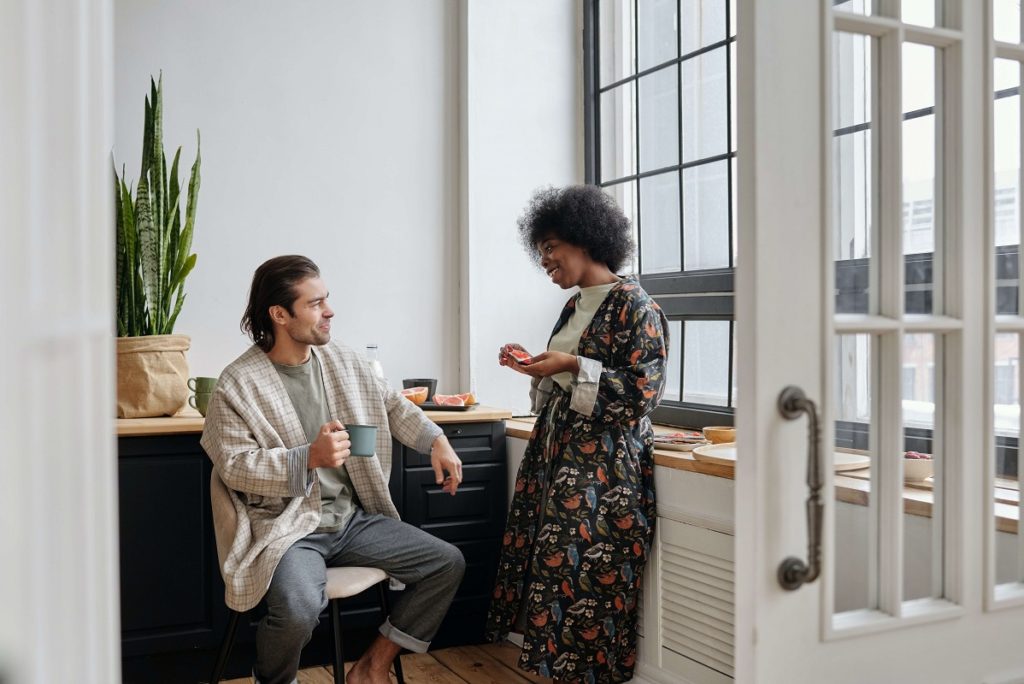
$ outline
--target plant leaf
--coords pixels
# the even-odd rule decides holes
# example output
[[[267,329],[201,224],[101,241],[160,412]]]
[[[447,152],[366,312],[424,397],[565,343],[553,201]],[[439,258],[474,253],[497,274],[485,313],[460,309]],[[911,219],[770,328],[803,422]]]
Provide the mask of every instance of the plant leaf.
[[[201,153],[201,145],[200,134],[197,129],[197,148],[196,157],[190,173],[184,228],[181,235],[178,258],[179,263],[175,270],[179,272],[190,252],[194,228],[198,193],[200,185]]]
[[[136,207],[136,221],[141,257],[141,268],[146,300],[151,325],[155,330],[162,327],[159,310],[159,304],[161,300],[161,275],[159,269],[159,239],[158,230],[153,219],[148,182],[143,177],[139,183],[137,190]]]

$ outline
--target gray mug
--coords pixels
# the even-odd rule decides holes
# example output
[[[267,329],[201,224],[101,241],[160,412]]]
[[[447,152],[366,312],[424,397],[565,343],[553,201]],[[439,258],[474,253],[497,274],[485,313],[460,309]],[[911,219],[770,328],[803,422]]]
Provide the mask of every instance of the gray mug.
[[[366,457],[370,457],[375,454],[375,450],[377,430],[377,426],[371,425],[346,425],[344,430],[348,431],[351,444],[350,450],[352,456]]]

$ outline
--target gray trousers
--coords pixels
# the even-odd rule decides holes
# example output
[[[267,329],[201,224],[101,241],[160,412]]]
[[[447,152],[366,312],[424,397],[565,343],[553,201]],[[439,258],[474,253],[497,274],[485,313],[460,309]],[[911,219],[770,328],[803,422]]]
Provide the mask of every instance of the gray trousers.
[[[465,570],[465,559],[456,547],[404,522],[357,509],[341,532],[311,534],[299,540],[287,550],[276,569],[264,601],[267,612],[258,625],[256,676],[260,684],[286,684],[295,681],[301,650],[309,640],[328,602],[325,592],[327,567],[354,566],[377,567],[407,586],[391,607],[391,614],[380,628],[381,634],[407,650],[424,653],[449,607]]]

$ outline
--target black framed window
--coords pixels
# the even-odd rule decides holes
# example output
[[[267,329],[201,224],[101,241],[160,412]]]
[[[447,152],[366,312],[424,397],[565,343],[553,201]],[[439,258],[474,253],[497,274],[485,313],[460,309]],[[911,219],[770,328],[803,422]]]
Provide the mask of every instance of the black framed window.
[[[654,297],[670,320],[671,347],[665,398],[653,417],[659,422],[694,427],[732,423],[735,404],[734,271],[736,256],[736,55],[735,0],[587,0],[585,7],[584,54],[585,58],[586,178],[612,195],[631,219],[638,248],[633,267],[646,291]]]

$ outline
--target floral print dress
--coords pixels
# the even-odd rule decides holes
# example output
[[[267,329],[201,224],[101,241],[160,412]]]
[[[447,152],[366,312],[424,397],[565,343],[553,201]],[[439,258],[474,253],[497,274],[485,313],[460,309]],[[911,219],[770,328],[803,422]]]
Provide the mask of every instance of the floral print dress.
[[[570,409],[570,395],[555,383],[539,413],[518,474],[499,561],[497,579],[487,625],[488,637],[497,642],[515,628],[517,616],[525,615],[525,643],[518,663],[522,669],[571,682],[621,682],[631,679],[636,659],[636,611],[644,569],[652,543],[656,513],[653,474],[653,432],[648,415],[662,397],[668,349],[667,323],[660,309],[634,279],[623,279],[610,291],[581,337],[577,354],[603,363],[596,402],[589,416]],[[577,300],[568,301],[552,334],[569,321]]]

